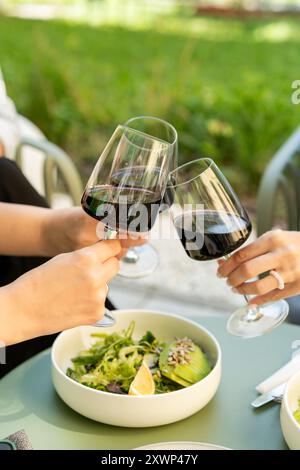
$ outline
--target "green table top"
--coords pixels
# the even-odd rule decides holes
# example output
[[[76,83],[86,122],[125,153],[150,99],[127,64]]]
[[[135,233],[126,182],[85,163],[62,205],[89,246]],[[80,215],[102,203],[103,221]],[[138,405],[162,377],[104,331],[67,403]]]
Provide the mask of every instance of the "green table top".
[[[214,399],[201,411],[189,418],[177,423],[160,427],[139,429],[115,427],[98,423],[81,416],[64,404],[56,394],[51,381],[49,350],[39,354],[18,367],[0,381],[0,439],[22,429],[26,431],[35,449],[131,449],[149,443],[180,440],[213,443],[236,449],[287,449],[280,429],[279,414],[280,408],[278,404],[270,404],[258,410],[253,410],[249,403],[256,395],[255,386],[289,360],[292,352],[291,343],[300,338],[300,329],[296,326],[284,324],[271,333],[260,338],[244,340],[230,336],[225,329],[226,319],[215,317],[201,317],[196,320],[211,330],[219,340],[223,354],[223,369],[221,385]]]

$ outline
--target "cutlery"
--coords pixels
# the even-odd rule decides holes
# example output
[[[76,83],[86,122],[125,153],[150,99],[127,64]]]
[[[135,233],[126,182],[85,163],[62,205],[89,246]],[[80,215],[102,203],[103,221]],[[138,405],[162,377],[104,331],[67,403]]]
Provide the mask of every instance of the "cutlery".
[[[250,403],[254,408],[258,408],[272,401],[274,401],[278,403],[281,403],[284,391],[286,387],[287,382],[285,382],[267,392],[259,396],[254,400]]]

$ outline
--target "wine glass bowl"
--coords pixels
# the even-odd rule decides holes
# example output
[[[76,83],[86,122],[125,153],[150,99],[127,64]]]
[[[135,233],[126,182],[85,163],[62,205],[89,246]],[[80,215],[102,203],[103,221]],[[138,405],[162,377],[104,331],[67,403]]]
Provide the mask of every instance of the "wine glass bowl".
[[[217,259],[228,255],[240,247],[248,238],[251,232],[251,222],[244,208],[228,182],[213,161],[207,157],[184,164],[170,173],[170,183],[168,187],[168,197],[172,198],[171,213],[177,231],[182,244],[188,256],[195,260],[202,261]]]
[[[160,142],[138,131],[133,131],[125,126],[118,126],[113,136],[100,158],[87,184],[81,201],[83,209],[91,216],[104,223],[109,230],[116,231],[121,230],[134,233],[140,232],[145,233],[151,230],[156,218],[165,188],[169,170],[168,165],[168,143]]]
[[[128,120],[124,125],[130,128],[147,135],[155,136],[158,141],[168,143],[170,155],[169,164],[170,171],[176,167],[178,162],[178,138],[176,129],[169,123],[159,118],[150,116],[138,116]],[[143,277],[152,273],[157,267],[159,259],[156,249],[148,243],[142,246],[133,247],[128,250],[126,255],[122,258],[121,262],[122,268],[120,274],[125,277],[136,278]],[[161,213],[167,206],[164,194],[159,210]]]
[[[222,257],[226,258],[245,243],[251,234],[251,223],[246,211],[238,197],[233,190],[230,184],[214,162],[208,158],[202,158],[188,163],[179,167],[170,173],[169,182],[167,190],[173,221],[181,242],[188,256],[194,260],[201,261],[214,260]],[[252,338],[267,333],[283,322],[288,313],[288,305],[285,299],[258,307],[247,305],[236,310],[230,317],[227,324],[228,333],[245,338]],[[245,294],[247,304],[249,299]]]

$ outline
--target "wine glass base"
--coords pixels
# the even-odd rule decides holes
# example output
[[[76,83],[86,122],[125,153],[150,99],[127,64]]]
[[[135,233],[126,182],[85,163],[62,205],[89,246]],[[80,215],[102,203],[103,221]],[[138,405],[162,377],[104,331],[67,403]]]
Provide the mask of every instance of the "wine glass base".
[[[110,327],[116,324],[116,320],[112,312],[106,309],[104,314],[103,318],[94,324],[93,326],[100,327]]]
[[[146,276],[152,274],[158,265],[159,258],[157,250],[153,246],[146,244],[138,247],[134,247],[134,251],[138,254],[135,260],[132,256],[127,259],[125,255],[120,261],[120,269],[118,274],[123,277],[130,278],[138,278]]]
[[[230,334],[244,338],[252,338],[260,336],[271,331],[282,323],[288,315],[289,309],[288,303],[284,300],[279,300],[279,301],[268,303],[257,307],[260,314],[257,319],[251,320],[251,317],[247,319],[247,313],[250,309],[247,305],[236,310],[230,317],[227,323],[227,330]]]

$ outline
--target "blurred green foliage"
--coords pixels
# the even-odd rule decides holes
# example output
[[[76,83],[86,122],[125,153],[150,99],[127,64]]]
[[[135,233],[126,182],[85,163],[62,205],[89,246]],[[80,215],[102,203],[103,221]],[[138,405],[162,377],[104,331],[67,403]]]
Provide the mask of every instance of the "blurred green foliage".
[[[192,21],[176,18],[171,22],[159,21],[150,28],[132,29],[110,25],[92,26],[60,21],[40,21],[0,18],[0,61],[11,97],[15,100],[18,110],[37,124],[49,138],[67,150],[83,170],[89,171],[89,164],[93,164],[115,126],[132,116],[144,114],[162,117],[174,124],[179,133],[181,162],[202,155],[212,156],[220,164],[239,191],[250,194],[254,192],[264,168],[271,156],[300,122],[300,106],[291,105],[291,82],[299,78],[300,30],[297,20],[246,21],[197,19],[197,24]]]

